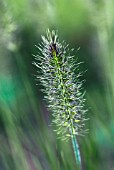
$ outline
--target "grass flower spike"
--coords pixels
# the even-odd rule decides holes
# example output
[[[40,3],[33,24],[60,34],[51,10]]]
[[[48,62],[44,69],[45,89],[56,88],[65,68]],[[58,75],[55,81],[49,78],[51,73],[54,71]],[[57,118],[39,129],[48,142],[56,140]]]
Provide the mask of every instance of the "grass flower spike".
[[[83,81],[79,80],[82,73],[79,72],[79,64],[75,58],[74,57],[76,56],[71,56],[70,53],[73,52],[69,50],[68,47],[65,42],[60,43],[57,35],[55,31],[50,32],[48,29],[47,33],[47,37],[42,36],[42,42],[39,46],[35,46],[39,49],[39,54],[35,56],[36,61],[33,63],[41,70],[38,73],[37,77],[45,88],[45,98],[48,104],[48,106],[52,113],[53,117],[52,123],[54,123],[57,127],[57,134],[58,134],[64,139],[71,137],[74,149],[74,150],[78,150],[75,154],[76,154],[76,158],[79,163],[80,163],[80,159],[79,152],[77,143],[76,139],[76,135],[83,135],[85,131],[83,127],[84,127],[85,115],[86,111],[84,108],[85,99],[84,98],[84,94],[82,91],[82,87]]]

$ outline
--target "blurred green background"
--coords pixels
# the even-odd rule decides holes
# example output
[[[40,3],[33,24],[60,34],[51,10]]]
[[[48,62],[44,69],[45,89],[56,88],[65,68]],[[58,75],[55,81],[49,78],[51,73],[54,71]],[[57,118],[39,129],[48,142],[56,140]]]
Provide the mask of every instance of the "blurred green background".
[[[44,94],[40,91],[42,87],[36,85],[37,83],[35,77],[37,70],[32,64],[34,60],[33,54],[38,54],[35,45],[41,42],[41,35],[44,34],[47,28],[58,30],[60,40],[64,40],[69,43],[71,48],[75,48],[76,58],[78,55],[78,61],[84,61],[84,64],[81,65],[80,70],[87,70],[83,77],[87,81],[83,84],[86,91],[86,107],[89,108],[87,115],[90,119],[86,124],[87,130],[89,127],[89,134],[78,138],[82,160],[83,170],[114,170],[114,115],[114,30],[114,0],[54,0],[1,0],[0,3],[0,170],[77,170],[72,148],[71,141],[61,141],[53,131],[54,127],[49,126],[52,118],[43,99]],[[76,52],[79,46],[81,49],[77,52]]]

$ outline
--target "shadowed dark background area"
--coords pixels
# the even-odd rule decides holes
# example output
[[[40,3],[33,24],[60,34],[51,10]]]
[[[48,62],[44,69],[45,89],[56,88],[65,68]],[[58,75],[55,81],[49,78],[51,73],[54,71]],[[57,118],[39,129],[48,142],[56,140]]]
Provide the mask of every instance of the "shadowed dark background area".
[[[86,128],[89,129],[89,133],[83,137],[78,137],[82,161],[83,170],[114,170],[114,146],[113,142],[114,138],[114,50],[113,46],[114,42],[114,1],[96,0],[41,0],[1,0],[0,3],[0,170],[72,170],[77,169],[70,139],[68,142],[58,139],[56,133],[52,130],[56,128],[50,125],[52,118],[51,114],[47,108],[46,103],[43,99],[44,94],[41,92],[42,86],[40,85],[35,85],[40,82],[35,80],[38,69],[31,63],[35,60],[32,54],[37,54],[37,48],[34,46],[41,42],[41,35],[45,35],[47,28],[58,30],[58,34],[60,41],[64,40],[68,43],[70,48],[75,48],[74,53],[79,62],[83,61],[85,63],[80,65],[80,71],[86,71],[83,76],[86,81],[83,86],[86,91],[86,106],[88,110],[87,117],[90,120],[86,122]],[[76,51],[80,46],[80,51]]]

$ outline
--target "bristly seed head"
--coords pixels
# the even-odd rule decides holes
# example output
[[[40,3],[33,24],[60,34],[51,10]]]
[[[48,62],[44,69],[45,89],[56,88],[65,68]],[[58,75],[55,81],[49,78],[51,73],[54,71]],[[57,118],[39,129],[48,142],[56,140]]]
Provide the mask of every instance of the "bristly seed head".
[[[64,42],[60,43],[57,35],[55,31],[50,32],[48,29],[47,33],[47,37],[42,36],[42,43],[37,46],[39,50],[39,54],[34,57],[38,61],[33,63],[34,64],[38,67],[41,71],[37,77],[45,88],[45,93],[46,95],[44,96],[48,104],[48,108],[52,111],[53,118],[52,123],[56,124],[57,128],[57,134],[62,134],[62,138],[65,139],[72,135],[82,135],[87,131],[83,129],[84,125],[85,117],[85,113],[88,111],[84,109],[85,105],[84,93],[82,93],[82,83],[84,82],[79,80],[80,76],[82,76],[78,69],[80,63],[75,63],[78,61],[74,58],[75,57],[70,55],[70,51],[67,46]],[[73,72],[75,71],[79,72],[76,74]]]

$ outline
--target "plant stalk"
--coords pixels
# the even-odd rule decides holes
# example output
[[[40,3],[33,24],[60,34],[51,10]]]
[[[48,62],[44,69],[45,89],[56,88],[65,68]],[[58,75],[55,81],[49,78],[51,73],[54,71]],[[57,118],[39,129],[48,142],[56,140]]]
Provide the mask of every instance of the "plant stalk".
[[[72,139],[72,143],[74,152],[76,162],[78,166],[79,170],[82,170],[81,163],[81,158],[80,154],[79,147],[76,137],[76,135],[72,134],[71,139]]]

